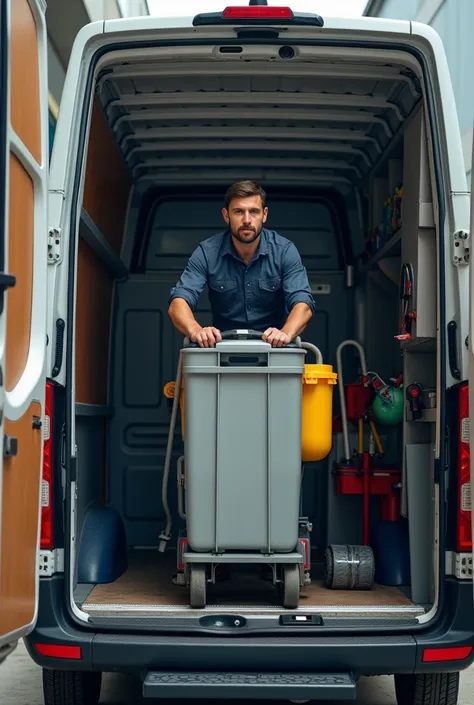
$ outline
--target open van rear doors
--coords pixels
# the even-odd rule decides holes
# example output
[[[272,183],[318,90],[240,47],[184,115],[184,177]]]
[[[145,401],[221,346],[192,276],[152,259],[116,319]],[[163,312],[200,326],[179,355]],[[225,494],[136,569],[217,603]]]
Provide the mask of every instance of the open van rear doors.
[[[469,410],[469,423],[467,436],[466,440],[469,445],[470,473],[470,479],[468,495],[465,501],[466,505],[465,509],[470,512],[471,535],[472,543],[470,561],[468,571],[472,575],[474,564],[473,558],[474,540],[474,525],[472,507],[472,489],[474,486],[474,453],[471,448],[470,439],[470,429],[474,427],[473,419],[474,405],[474,262],[471,257],[470,261],[469,284],[469,346],[468,369],[469,394],[468,398]],[[471,242],[474,235],[474,192],[472,180],[474,175],[472,170],[474,166],[474,141],[472,147],[471,170],[471,195],[470,218],[470,236]],[[460,504],[462,509],[463,497],[461,492]],[[461,446],[465,444],[461,434]],[[461,447],[460,451],[461,455],[463,450]]]
[[[38,555],[45,385],[46,319],[47,225],[48,134],[47,129],[47,41],[44,0],[0,0],[0,283],[0,658],[6,647],[31,631],[36,621],[38,594],[37,559]]]

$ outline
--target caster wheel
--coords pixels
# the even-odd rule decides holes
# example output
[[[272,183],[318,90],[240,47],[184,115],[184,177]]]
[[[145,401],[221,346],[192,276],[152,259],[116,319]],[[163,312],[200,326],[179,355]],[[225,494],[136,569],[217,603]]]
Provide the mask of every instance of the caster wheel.
[[[372,549],[368,546],[362,545],[358,546],[352,545],[331,545],[326,549],[325,558],[325,583],[327,588],[334,589],[349,589],[368,590],[372,588],[374,583],[375,565],[375,561]]]
[[[206,607],[206,592],[207,572],[205,564],[192,564],[190,567],[190,604],[192,608],[200,609]]]
[[[284,607],[288,609],[296,609],[299,603],[300,587],[300,573],[298,565],[285,565],[283,568],[282,585],[280,582],[280,598]]]

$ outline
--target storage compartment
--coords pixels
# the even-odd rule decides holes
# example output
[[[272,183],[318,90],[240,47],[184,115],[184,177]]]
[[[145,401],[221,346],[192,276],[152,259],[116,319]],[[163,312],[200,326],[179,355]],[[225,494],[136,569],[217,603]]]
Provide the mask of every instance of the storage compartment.
[[[243,59],[208,47],[188,47],[185,56],[162,50],[123,49],[127,58],[105,55],[96,78],[79,237],[75,350],[77,481],[74,519],[75,599],[85,617],[137,614],[167,618],[173,615],[194,616],[180,570],[186,538],[185,507],[181,499],[186,461],[192,484],[185,494],[209,503],[208,526],[189,524],[189,534],[200,548],[212,549],[216,530],[211,493],[206,500],[207,473],[213,476],[212,420],[208,402],[216,392],[206,375],[187,380],[184,417],[178,417],[172,452],[169,497],[173,531],[164,554],[157,550],[166,521],[161,492],[173,392],[182,337],[173,327],[168,315],[168,295],[198,242],[226,228],[221,216],[223,194],[231,182],[251,177],[262,183],[268,194],[269,216],[266,226],[293,240],[302,256],[316,302],[316,311],[301,338],[321,349],[323,361],[337,372],[337,350],[343,341],[354,340],[363,346],[371,388],[364,388],[364,369],[356,349],[345,348],[341,354],[343,376],[330,391],[333,395],[332,449],[321,461],[303,463],[302,483],[294,481],[293,465],[301,459],[285,456],[285,433],[311,434],[296,416],[271,437],[281,478],[289,464],[286,495],[307,541],[310,578],[301,591],[300,611],[348,617],[412,618],[429,612],[436,601],[437,499],[433,474],[438,420],[437,289],[437,236],[429,142],[420,82],[401,51],[393,54],[389,63],[375,51],[338,49],[338,61],[325,48],[303,47],[292,62],[281,61],[271,45],[243,47]],[[283,610],[271,584],[256,566],[234,566],[209,587],[207,611],[233,611],[248,615],[279,614]],[[366,590],[328,588],[326,572],[328,546],[356,546],[364,543],[364,525],[375,557],[375,586]],[[265,389],[252,386],[249,416],[226,452],[238,473],[240,447],[250,453],[257,415],[267,403]],[[248,472],[242,467],[242,482],[249,484],[219,518],[219,530],[244,515],[254,493]],[[191,404],[202,408],[202,428],[190,441],[185,459],[182,432]],[[349,458],[344,440],[339,385],[346,385]],[[224,391],[226,405],[243,402],[245,388],[233,388],[230,375]],[[202,326],[212,324],[206,289],[195,313]],[[282,551],[295,542],[286,527],[275,539]],[[249,526],[247,546],[260,540],[258,527]],[[398,405],[395,410],[384,406],[387,387]],[[284,413],[283,392],[273,404]],[[208,452],[210,463],[200,470]],[[307,351],[305,363],[315,363]]]

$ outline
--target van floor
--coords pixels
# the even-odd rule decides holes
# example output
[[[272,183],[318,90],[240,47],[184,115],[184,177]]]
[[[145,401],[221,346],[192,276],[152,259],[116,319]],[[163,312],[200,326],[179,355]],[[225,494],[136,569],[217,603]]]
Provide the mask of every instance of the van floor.
[[[174,552],[164,555],[152,550],[130,551],[128,570],[113,583],[93,585],[79,585],[76,591],[76,601],[83,611],[98,614],[141,612],[156,614],[163,612],[169,613],[170,608],[190,610],[188,588],[174,585],[171,578],[176,569],[176,558]],[[423,614],[424,606],[417,606],[397,587],[377,585],[370,591],[344,590],[333,591],[325,587],[322,578],[322,563],[312,564],[312,584],[301,589],[299,609],[303,611],[320,607],[325,611],[367,613],[378,612],[408,615]],[[254,568],[232,566],[232,574],[230,578],[207,587],[207,608],[239,608],[269,612],[281,609],[277,591],[273,584],[260,578]]]

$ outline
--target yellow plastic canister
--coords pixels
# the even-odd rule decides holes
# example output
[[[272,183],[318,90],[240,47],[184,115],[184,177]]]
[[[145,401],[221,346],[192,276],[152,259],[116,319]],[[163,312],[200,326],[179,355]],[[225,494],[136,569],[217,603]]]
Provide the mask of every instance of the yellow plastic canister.
[[[181,383],[180,398],[179,403],[181,418],[181,434],[184,442],[185,436],[185,425],[184,402],[184,382],[182,379]],[[174,399],[176,387],[175,381],[169,381],[164,387],[164,394],[166,398],[170,399]]]
[[[302,411],[302,462],[314,462],[324,459],[330,452],[332,445],[332,423],[333,389],[337,382],[337,374],[333,372],[333,366],[325,364],[305,364],[303,376]]]

